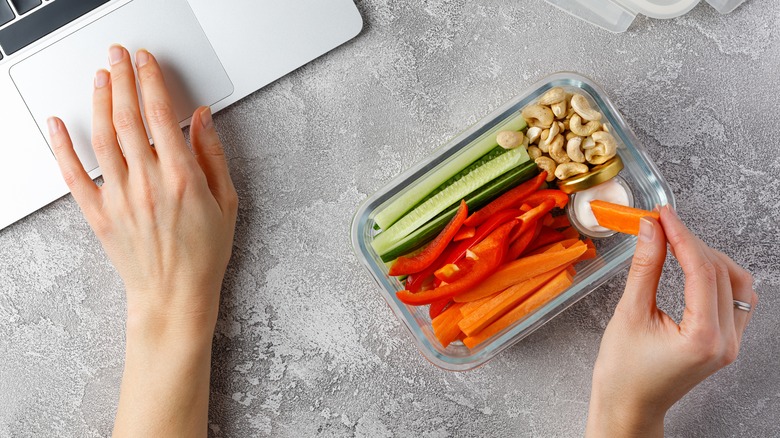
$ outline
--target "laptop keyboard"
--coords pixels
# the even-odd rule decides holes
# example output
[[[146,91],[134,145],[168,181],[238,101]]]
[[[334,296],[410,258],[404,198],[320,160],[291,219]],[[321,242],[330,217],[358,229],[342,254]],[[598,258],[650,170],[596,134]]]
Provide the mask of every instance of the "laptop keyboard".
[[[5,56],[9,56],[104,4],[111,0],[45,0],[0,0],[0,61]]]

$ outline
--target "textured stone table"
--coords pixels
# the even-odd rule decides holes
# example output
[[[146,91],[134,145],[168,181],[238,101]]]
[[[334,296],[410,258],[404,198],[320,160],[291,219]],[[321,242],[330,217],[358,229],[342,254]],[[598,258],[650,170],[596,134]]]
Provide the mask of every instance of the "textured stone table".
[[[241,199],[234,257],[227,274],[214,350],[210,429],[212,437],[257,436],[424,436],[580,436],[584,429],[592,368],[601,336],[623,289],[625,272],[486,365],[466,374],[440,371],[422,358],[354,255],[348,236],[353,212],[367,196],[461,130],[552,71],[575,70],[593,78],[607,90],[669,182],[677,198],[680,214],[696,233],[752,270],[761,299],[737,362],[693,390],[666,416],[669,437],[780,436],[780,273],[780,170],[778,82],[780,71],[780,2],[752,0],[725,17],[703,3],[683,18],[667,21],[639,18],[625,34],[613,35],[567,16],[540,0],[430,1],[359,0],[366,27],[357,39],[246,99],[216,117]],[[0,436],[107,436],[111,431],[123,361],[124,300],[121,282],[69,196],[0,233]],[[681,271],[668,263],[658,303],[676,317],[683,311]]]

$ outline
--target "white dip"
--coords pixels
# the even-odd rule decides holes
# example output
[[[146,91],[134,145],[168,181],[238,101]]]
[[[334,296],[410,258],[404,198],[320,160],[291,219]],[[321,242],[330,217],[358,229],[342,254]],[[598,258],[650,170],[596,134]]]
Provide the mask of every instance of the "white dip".
[[[622,205],[629,206],[629,197],[624,187],[613,179],[591,188],[576,193],[573,204],[574,212],[576,219],[582,227],[593,232],[608,232],[609,230],[599,225],[594,215],[590,206],[590,201],[595,200],[601,200]]]

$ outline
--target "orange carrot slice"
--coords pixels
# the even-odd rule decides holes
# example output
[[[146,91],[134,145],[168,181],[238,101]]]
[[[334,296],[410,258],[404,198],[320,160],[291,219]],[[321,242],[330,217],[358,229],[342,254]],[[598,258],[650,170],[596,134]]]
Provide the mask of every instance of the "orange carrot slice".
[[[640,219],[643,217],[652,217],[657,220],[661,219],[659,213],[630,207],[599,200],[593,200],[590,204],[595,217],[600,225],[606,228],[622,233],[638,235]]]
[[[580,241],[579,239],[575,238],[570,238],[572,239],[567,239],[557,242],[543,246],[528,253],[523,255],[535,255],[548,252],[557,248],[560,250],[565,249],[571,246]]]
[[[460,328],[467,336],[472,336],[481,331],[486,327],[514,308],[520,303],[563,271],[567,269],[568,265],[556,269],[547,273],[537,276],[508,288],[494,297],[466,316],[459,323]]]
[[[598,254],[594,248],[588,248],[583,254],[575,263],[579,263],[580,262],[589,260],[594,259],[596,258]]]
[[[454,301],[463,303],[476,300],[503,290],[511,286],[562,266],[570,264],[577,260],[589,248],[583,243],[580,245],[576,244],[570,248],[555,252],[544,253],[526,257],[507,263],[496,272],[468,291],[454,297]]]
[[[570,273],[566,269],[557,275],[540,289],[508,313],[479,332],[472,336],[466,337],[463,341],[467,347],[473,348],[518,321],[527,316],[567,289],[573,283],[573,279]]]
[[[473,301],[465,303],[462,303],[463,305],[460,309],[462,315],[465,319],[470,314],[476,310],[481,306],[489,301],[499,293],[497,293],[492,295]]]
[[[436,337],[442,345],[445,349],[450,343],[459,338],[461,331],[458,324],[462,318],[460,310],[461,304],[456,304],[451,305],[443,312],[432,321],[433,330]]]

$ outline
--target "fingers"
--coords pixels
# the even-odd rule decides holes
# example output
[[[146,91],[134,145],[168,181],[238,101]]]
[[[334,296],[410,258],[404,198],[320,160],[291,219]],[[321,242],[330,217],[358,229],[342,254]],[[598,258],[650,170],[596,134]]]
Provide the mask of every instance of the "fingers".
[[[656,294],[666,255],[666,238],[663,230],[659,223],[651,218],[641,218],[640,223],[639,237],[629,273],[624,294],[619,305],[642,312],[652,312],[656,307]]]
[[[752,275],[723,253],[712,250],[728,270],[729,277],[732,291],[733,299],[749,303],[754,309],[757,304],[758,298],[753,287],[753,279]],[[746,327],[749,323],[755,310],[747,311],[734,308],[733,302],[728,304],[730,309],[733,313],[734,327],[736,331],[737,337],[740,342]]]
[[[96,156],[106,180],[124,178],[127,172],[126,164],[117,140],[112,119],[112,94],[110,84],[110,73],[105,70],[99,70],[96,74],[94,83],[93,104],[92,143]]]
[[[136,53],[136,63],[141,92],[143,97],[144,113],[155,144],[155,149],[162,161],[192,160],[192,155],[187,147],[170,97],[160,67],[153,55],[145,50],[141,50]]]
[[[683,319],[707,327],[718,327],[718,295],[715,291],[717,286],[717,275],[715,267],[707,256],[706,247],[699,239],[688,230],[669,206],[665,206],[661,211],[661,222],[666,236],[674,253],[680,264],[685,275],[685,308]]]
[[[140,164],[152,160],[154,156],[142,121],[136,88],[135,76],[129,54],[124,47],[114,45],[109,50],[109,59],[111,66],[111,88],[113,99],[113,123],[129,166],[131,167],[135,164]]]
[[[64,179],[72,194],[82,210],[86,214],[98,207],[100,196],[99,189],[94,183],[88,175],[73,148],[72,142],[64,124],[60,119],[53,117],[48,120],[48,128],[53,150]]]
[[[734,337],[735,331],[733,298],[731,281],[728,269],[717,254],[714,249],[708,248],[708,255],[712,263],[716,270],[717,298],[718,306],[718,315],[720,330],[725,338]]]
[[[224,210],[227,208],[235,211],[237,200],[234,186],[230,177],[222,144],[219,139],[213,123],[210,107],[201,107],[195,111],[191,125],[191,139],[195,158],[206,176],[210,190],[214,195],[217,201]]]

